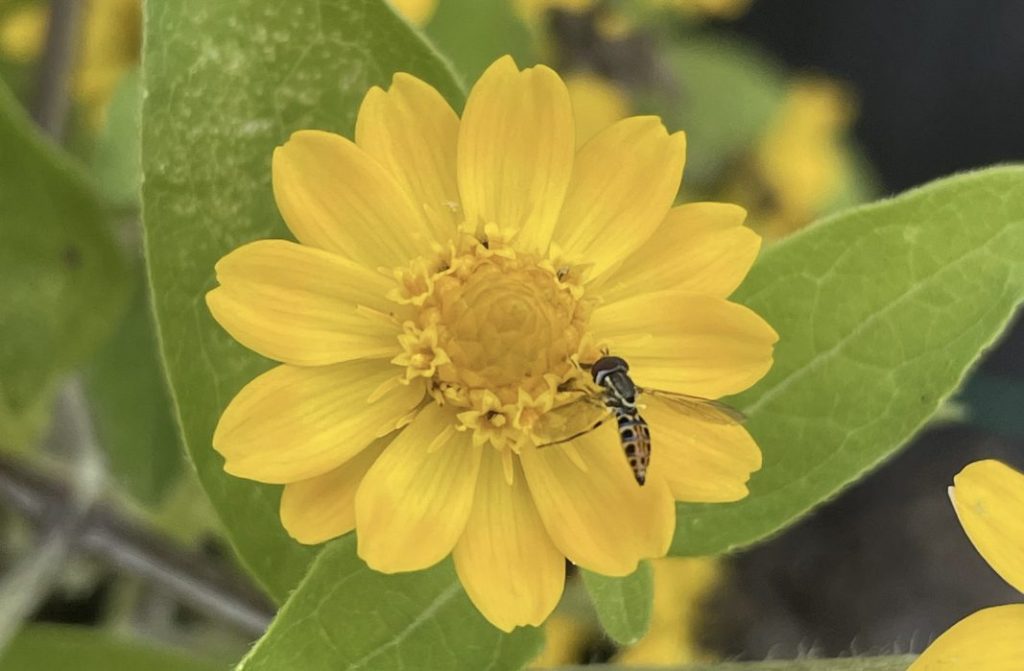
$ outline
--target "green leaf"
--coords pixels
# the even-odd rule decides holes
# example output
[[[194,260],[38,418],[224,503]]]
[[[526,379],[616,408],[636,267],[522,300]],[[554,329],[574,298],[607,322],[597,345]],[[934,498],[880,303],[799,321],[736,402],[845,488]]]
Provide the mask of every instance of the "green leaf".
[[[127,297],[130,285],[127,267],[109,229],[99,202],[79,167],[40,135],[7,88],[0,82],[0,146],[4,149],[0,166],[0,392],[0,443],[8,447],[20,447],[34,438],[58,378],[87,357],[109,333]]]
[[[235,478],[222,472],[222,458],[211,448],[211,438],[220,413],[240,388],[272,364],[239,346],[213,321],[202,298],[215,284],[213,266],[219,258],[237,246],[261,238],[290,238],[274,204],[270,179],[271,152],[298,129],[320,129],[352,136],[356,112],[365,92],[373,85],[387,85],[395,71],[408,71],[437,86],[459,110],[463,95],[443,61],[381,0],[244,0],[221,4],[200,0],[153,1],[146,3],[142,155],[144,175],[143,206],[150,277],[164,360],[187,447],[201,480],[244,563],[280,602],[299,581],[316,551],[288,539],[277,516],[280,488]]]
[[[668,667],[664,666],[652,667],[630,667],[630,671],[905,671],[915,659],[913,656],[887,656],[885,657],[870,657],[827,659],[811,659],[781,660],[757,662],[732,662]],[[589,671],[594,666],[574,666],[572,667],[560,667],[552,671]],[[605,667],[612,670],[616,667]]]
[[[637,570],[629,576],[618,578],[604,576],[587,570],[581,570],[583,581],[592,600],[600,622],[605,632],[619,644],[628,645],[637,642],[647,631],[651,621],[654,585],[651,567],[648,562],[641,562]]]
[[[711,555],[755,542],[776,531],[871,469],[911,438],[959,384],[973,362],[1000,334],[1024,296],[1024,167],[998,167],[943,179],[890,200],[857,208],[825,220],[767,249],[735,298],[765,317],[780,334],[773,370],[761,382],[733,402],[749,415],[748,427],[764,451],[764,467],[750,479],[750,497],[733,504],[680,506],[674,554]]]
[[[224,669],[223,665],[210,661],[200,660],[177,651],[119,637],[91,627],[35,624],[25,628],[0,655],[0,667],[5,671],[106,671],[112,669],[144,669],[148,671],[215,671]]]
[[[162,504],[183,472],[184,456],[177,427],[171,409],[172,405],[159,358],[147,291],[141,285],[117,332],[100,350],[88,368],[86,380],[99,442],[107,455],[109,468],[119,486],[140,503],[152,510]]]
[[[427,34],[451,60],[457,71],[469,82],[475,81],[491,63],[499,57],[506,54],[512,55],[520,67],[534,65],[537,61],[530,32],[516,14],[514,4],[505,0],[444,0],[439,2],[436,14],[426,28]]]
[[[140,138],[141,134],[141,74],[136,68],[122,78],[107,109],[105,126],[97,139],[95,154],[92,161],[97,188],[108,205],[118,208],[136,208],[139,204],[141,180]]]
[[[385,575],[370,570],[355,554],[355,539],[352,534],[330,544],[317,558],[303,582],[282,609],[269,630],[237,668],[241,671],[342,668],[381,671],[392,669],[431,671],[435,669],[477,671],[520,668],[540,651],[542,640],[539,630],[523,627],[506,636],[485,621],[468,600],[449,561],[419,573]]]

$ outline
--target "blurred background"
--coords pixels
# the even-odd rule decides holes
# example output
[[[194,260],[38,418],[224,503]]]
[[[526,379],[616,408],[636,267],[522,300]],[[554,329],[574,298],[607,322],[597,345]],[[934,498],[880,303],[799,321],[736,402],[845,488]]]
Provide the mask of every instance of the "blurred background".
[[[576,109],[578,142],[621,116],[651,112],[689,135],[683,199],[731,200],[749,209],[749,222],[772,245],[833,211],[883,197],[953,172],[1024,158],[1024,130],[1018,110],[1024,105],[1024,4],[1012,0],[883,2],[879,0],[644,0],[631,2],[580,0],[395,0],[396,8],[425,31],[470,83],[498,55],[511,52],[521,65],[546,62],[565,77]],[[140,0],[0,0],[0,78],[37,126],[65,151],[101,197],[109,236],[124,253],[124,295],[82,346],[29,382],[3,380],[0,392],[0,641],[18,612],[38,622],[92,626],[192,656],[227,662],[238,659],[273,615],[271,606],[239,569],[183,456],[159,364],[143,273],[138,199],[141,14]],[[953,475],[969,462],[991,456],[1024,468],[1024,328],[1019,323],[986,358],[936,420],[889,463],[773,540],[731,557],[667,559],[655,563],[655,615],[651,633],[633,648],[619,649],[602,637],[583,593],[574,582],[548,627],[549,646],[537,665],[614,661],[629,664],[918,652],[964,614],[1019,598],[970,547],[945,496]],[[16,304],[0,308],[0,344],[26,338]],[[49,561],[30,590],[13,591],[25,567]],[[75,246],[58,247],[60,268],[75,268]],[[92,493],[82,486],[83,473],[96,473]],[[17,153],[0,145],[0,161],[13,161]]]

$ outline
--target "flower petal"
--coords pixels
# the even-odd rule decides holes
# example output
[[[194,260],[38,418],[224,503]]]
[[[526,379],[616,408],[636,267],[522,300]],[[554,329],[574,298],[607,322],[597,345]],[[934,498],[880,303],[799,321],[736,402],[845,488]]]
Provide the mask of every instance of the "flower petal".
[[[685,136],[682,132],[669,135],[657,117],[629,117],[614,124],[594,137],[581,148],[577,156],[573,176],[553,238],[568,258],[576,262],[593,264],[592,277],[597,277],[620,262],[646,242],[665,217],[679,189],[685,158]]]
[[[391,356],[399,351],[397,336],[401,328],[387,316],[398,307],[385,299],[385,294],[395,286],[393,281],[337,255],[283,240],[262,240],[242,246],[222,258],[215,267],[221,286],[206,294],[207,303],[215,319],[239,342],[260,354],[281,362],[299,365],[324,365],[358,358]],[[359,310],[359,306],[369,307],[383,315],[369,315]]]
[[[675,506],[664,480],[649,478],[644,487],[637,484],[622,451],[614,425],[609,422],[600,428],[575,440],[571,447],[557,445],[522,451],[521,460],[531,494],[546,528],[557,548],[573,562],[585,568],[610,576],[623,576],[632,573],[641,559],[664,556],[669,546],[675,529]],[[585,473],[572,460],[569,449],[577,449],[587,468]]]
[[[469,434],[454,431],[455,417],[449,410],[432,403],[426,406],[375,462],[365,477],[356,495],[355,507],[358,532],[358,554],[372,569],[386,573],[419,570],[437,563],[450,553],[464,530],[472,508],[481,457],[481,447],[473,446]]]
[[[456,172],[456,157],[459,127],[458,116],[434,88],[413,76],[403,73],[396,73],[387,92],[375,86],[366,94],[359,111],[355,134],[357,145],[378,161],[401,185],[423,213],[437,242],[446,243],[454,238],[461,219]]]
[[[368,360],[311,368],[281,365],[257,377],[242,389],[223,412],[213,437],[214,448],[225,457],[225,471],[236,476],[268,483],[290,483],[323,474],[352,458],[375,439],[396,429],[423,397],[423,385],[390,383],[398,376],[399,369],[383,360]],[[371,395],[380,396],[371,403],[367,400]]]
[[[347,533],[355,528],[354,500],[358,486],[368,470],[389,442],[387,438],[377,440],[340,466],[319,476],[286,484],[280,502],[280,515],[282,524],[292,538],[303,544],[318,544]]]
[[[955,477],[951,495],[957,514],[966,533],[979,552],[994,570],[1015,589],[1024,593],[1024,475],[996,460],[985,460],[969,464]]]
[[[691,417],[668,401],[654,396],[645,396],[643,415],[649,424],[652,439],[651,476],[663,478],[668,484],[676,500],[691,502],[726,502],[740,500],[749,494],[746,485],[751,473],[760,469],[762,461],[760,449],[742,426],[710,423]]]
[[[704,202],[683,205],[672,209],[651,238],[602,283],[600,294],[607,303],[638,294],[666,290],[709,295],[726,298],[740,285],[756,258],[760,248],[761,238],[752,230],[742,225],[747,213],[742,207],[723,203]]]
[[[371,268],[399,266],[411,259],[432,252],[432,237],[423,217],[403,188],[379,163],[348,139],[332,133],[305,130],[294,133],[286,143],[275,150],[272,163],[273,190],[280,211],[289,228],[301,243],[337,253]]]
[[[1024,654],[1024,604],[1014,604],[984,609],[966,617],[936,639],[911,665],[908,671],[1019,671]]]
[[[454,548],[453,557],[458,576],[471,600],[490,622],[503,631],[526,625],[538,626],[546,620],[561,598],[565,580],[564,557],[553,544],[539,516],[520,467],[516,466],[511,486],[505,479],[501,456],[495,449],[485,449],[471,515],[462,536]]]
[[[758,315],[744,306],[715,297],[668,292],[644,294],[601,306],[592,314],[591,327],[597,342],[608,346],[610,351],[628,361],[633,379],[641,386],[714,399],[746,389],[763,376],[771,367],[773,346],[778,337],[774,330]]]
[[[473,88],[467,100],[459,135],[458,158],[458,182],[467,224],[477,233],[485,224],[495,224],[507,235],[517,230],[516,246],[520,251],[546,252],[571,177],[574,151],[574,129],[571,105],[565,85],[554,71],[542,65],[520,71],[510,56],[499,59],[486,70]]]

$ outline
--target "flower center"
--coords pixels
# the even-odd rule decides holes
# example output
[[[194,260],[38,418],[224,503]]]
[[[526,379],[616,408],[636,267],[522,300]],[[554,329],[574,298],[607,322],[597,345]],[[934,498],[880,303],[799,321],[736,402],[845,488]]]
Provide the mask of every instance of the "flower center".
[[[423,263],[396,272],[401,287],[392,298],[414,307],[415,318],[403,324],[404,332],[399,338],[404,350],[393,362],[406,368],[406,380],[425,376],[435,401],[465,408],[458,415],[464,429],[473,430],[476,442],[490,442],[496,447],[515,447],[528,439],[534,420],[565,399],[559,387],[579,373],[572,360],[580,356],[589,309],[575,268],[560,267],[549,258],[520,253],[492,241],[489,245],[467,237],[458,248],[447,252],[432,268]]]

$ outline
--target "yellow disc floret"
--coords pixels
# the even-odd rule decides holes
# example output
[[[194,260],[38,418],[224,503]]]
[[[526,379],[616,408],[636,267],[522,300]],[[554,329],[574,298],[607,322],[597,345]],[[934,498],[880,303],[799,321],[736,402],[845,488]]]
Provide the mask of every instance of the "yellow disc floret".
[[[578,359],[590,306],[582,297],[579,273],[565,267],[557,267],[547,258],[515,251],[498,241],[484,242],[467,235],[456,248],[445,254],[432,270],[421,264],[395,272],[402,286],[395,301],[414,306],[415,318],[406,322],[399,341],[404,351],[392,361],[406,368],[405,380],[428,377],[431,393],[437,402],[467,409],[458,415],[464,429],[473,429],[475,442],[490,442],[496,447],[516,446],[525,440],[533,421],[558,401],[559,385],[579,373],[572,361]]]

